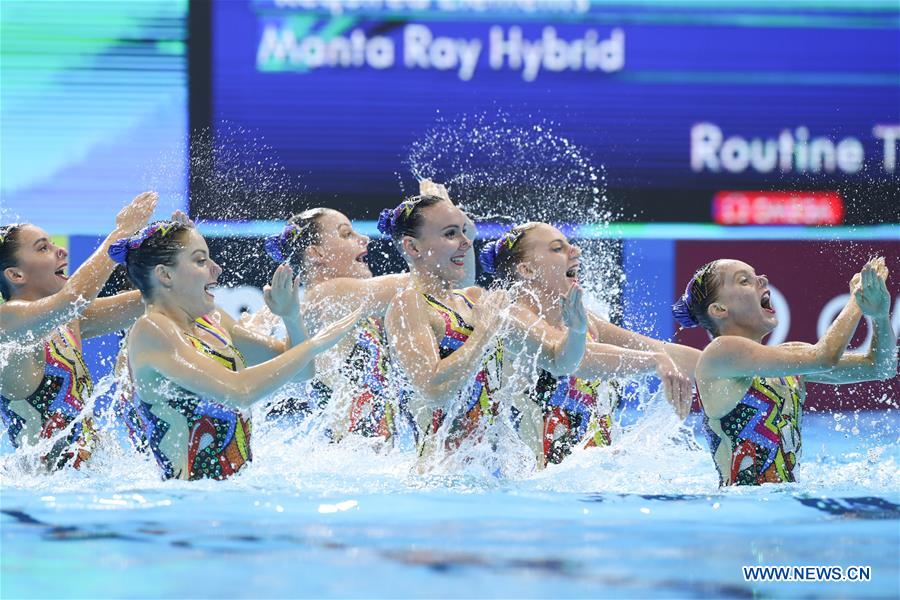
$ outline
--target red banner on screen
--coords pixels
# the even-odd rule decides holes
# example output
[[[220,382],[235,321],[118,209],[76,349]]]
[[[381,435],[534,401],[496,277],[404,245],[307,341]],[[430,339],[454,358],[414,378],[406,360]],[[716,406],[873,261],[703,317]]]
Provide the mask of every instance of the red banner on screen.
[[[716,193],[713,200],[713,218],[716,223],[726,225],[835,225],[843,222],[844,214],[844,204],[839,192],[812,192],[735,191],[721,191]]]
[[[894,331],[900,329],[900,282],[900,242],[740,241],[710,241],[680,241],[676,243],[676,274],[673,298],[680,296],[686,283],[698,267],[712,260],[723,258],[738,259],[751,265],[757,273],[768,277],[772,291],[772,301],[779,318],[779,326],[766,340],[767,344],[794,341],[815,343],[846,302],[851,278],[871,256],[885,256],[891,275],[888,282]],[[838,386],[809,384],[807,406],[812,409],[827,410],[878,409],[895,408],[900,401],[900,378],[896,377],[890,380]],[[701,349],[710,340],[704,330],[695,328],[678,331],[675,340]],[[868,326],[863,320],[850,344],[851,351],[862,352],[868,348]]]

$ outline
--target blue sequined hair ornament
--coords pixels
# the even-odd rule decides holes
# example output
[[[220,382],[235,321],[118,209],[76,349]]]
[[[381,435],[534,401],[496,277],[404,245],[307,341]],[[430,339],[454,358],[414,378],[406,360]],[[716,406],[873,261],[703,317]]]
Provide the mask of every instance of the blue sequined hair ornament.
[[[108,254],[113,261],[118,264],[126,264],[129,253],[134,250],[139,248],[141,244],[154,235],[159,232],[161,237],[164,237],[174,230],[179,223],[174,221],[158,221],[149,225],[130,237],[118,240],[111,245],[108,250]]]
[[[514,228],[498,239],[490,242],[484,246],[479,254],[479,260],[484,271],[493,275],[496,271],[498,258],[503,251],[510,251],[521,238],[526,230]]]
[[[425,196],[417,196],[417,197],[406,199],[393,209],[385,208],[380,213],[377,228],[384,235],[392,237],[397,229],[398,222],[407,219],[412,213],[416,206]]]
[[[699,323],[691,312],[691,307],[695,301],[693,297],[692,289],[695,284],[702,284],[703,279],[709,271],[705,266],[699,270],[691,279],[688,283],[683,294],[672,306],[672,312],[673,316],[680,325],[685,328],[691,328],[699,326]]]
[[[676,321],[684,328],[692,328],[699,325],[691,314],[689,306],[691,301],[689,288],[672,306],[672,313]]]
[[[279,263],[284,262],[290,259],[293,253],[287,251],[293,242],[297,240],[304,232],[309,225],[307,222],[302,225],[290,223],[283,228],[281,233],[266,238],[264,244],[265,251],[274,261]]]

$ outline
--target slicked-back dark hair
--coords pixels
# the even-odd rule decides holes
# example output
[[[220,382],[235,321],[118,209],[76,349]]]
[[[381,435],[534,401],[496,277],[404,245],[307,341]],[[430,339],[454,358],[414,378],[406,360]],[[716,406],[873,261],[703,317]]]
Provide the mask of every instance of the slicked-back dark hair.
[[[717,301],[722,282],[722,275],[718,266],[719,260],[714,260],[704,265],[696,271],[687,285],[684,293],[678,301],[672,307],[673,315],[680,324],[687,328],[699,326],[707,330],[713,338],[719,335],[718,328],[714,320],[709,316],[708,311],[709,306]]]
[[[186,247],[185,241],[189,232],[192,228],[186,225],[174,222],[166,228],[156,231],[141,243],[139,247],[129,250],[126,259],[126,265],[128,277],[135,287],[141,291],[145,298],[152,298],[153,280],[152,273],[157,265],[175,266],[178,254]]]
[[[406,199],[393,209],[384,209],[381,213],[378,224],[378,228],[380,232],[391,237],[397,244],[404,236],[419,237],[424,219],[422,213],[423,209],[433,206],[441,202],[451,202],[447,199],[442,197],[429,195],[420,195]]]

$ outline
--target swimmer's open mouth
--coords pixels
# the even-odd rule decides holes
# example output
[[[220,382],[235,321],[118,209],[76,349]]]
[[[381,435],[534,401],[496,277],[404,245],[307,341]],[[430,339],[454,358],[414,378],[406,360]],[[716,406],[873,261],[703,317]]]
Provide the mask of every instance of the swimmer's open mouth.
[[[580,265],[576,264],[568,269],[566,272],[566,277],[577,282],[579,273]]]
[[[356,263],[357,262],[363,263],[367,262],[365,260],[369,252],[365,251],[361,253],[355,258]]]
[[[771,302],[771,294],[767,290],[763,295],[760,301],[760,304],[763,309],[773,314],[777,311],[772,307]]]
[[[464,254],[462,255],[454,256],[450,258],[451,263],[452,263],[457,266],[464,266],[465,262],[465,256]]]
[[[218,287],[218,283],[214,282],[213,283],[207,284],[204,288],[204,290],[207,294],[208,295],[213,298],[215,297],[211,290],[213,290]]]
[[[68,280],[68,276],[65,274],[65,270],[67,266],[67,263],[66,263],[62,265],[54,272],[56,276],[57,276],[65,280]]]

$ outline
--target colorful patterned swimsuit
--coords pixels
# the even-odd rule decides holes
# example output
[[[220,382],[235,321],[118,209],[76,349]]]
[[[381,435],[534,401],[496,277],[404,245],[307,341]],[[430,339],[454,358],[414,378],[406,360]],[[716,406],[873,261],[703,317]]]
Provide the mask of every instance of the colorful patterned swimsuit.
[[[357,340],[341,372],[349,378],[353,389],[358,390],[352,399],[349,418],[349,431],[369,437],[383,437],[389,440],[395,431],[394,417],[396,410],[390,396],[388,385],[388,374],[390,366],[385,333],[382,321],[376,317],[369,317],[358,329]]]
[[[756,485],[772,482],[795,482],[793,470],[797,463],[801,450],[800,424],[802,415],[802,406],[805,399],[805,382],[799,377],[769,378],[755,377],[744,396],[730,412],[717,420],[704,417],[714,461],[720,476],[720,485]]]
[[[346,378],[354,392],[350,403],[348,431],[368,437],[383,437],[389,441],[395,432],[397,407],[391,395],[388,379],[390,361],[383,324],[380,318],[372,316],[366,319],[356,330],[356,341],[340,370],[340,376]],[[272,407],[268,416],[279,416],[287,414],[298,414],[307,415],[318,409],[322,409],[329,403],[334,392],[330,386],[318,378],[308,383],[304,398],[289,398]]]
[[[53,336],[44,343],[44,376],[36,390],[24,400],[15,400],[0,396],[0,413],[8,429],[8,435],[14,447],[20,447],[23,442],[23,432],[26,428],[27,419],[13,409],[17,403],[26,403],[30,408],[29,413],[36,410],[40,418],[38,439],[26,440],[32,444],[41,439],[50,439],[72,423],[70,433],[55,442],[49,452],[41,458],[49,469],[57,469],[69,464],[77,468],[90,457],[92,445],[96,435],[91,418],[86,417],[72,425],[82,411],[85,399],[90,397],[93,392],[92,378],[83,358],[81,343],[67,325],[59,328]]]
[[[496,395],[500,388],[500,378],[503,354],[502,344],[498,341],[493,351],[486,357],[471,386],[467,388],[463,413],[454,417],[450,427],[447,443],[448,448],[458,447],[460,442],[477,428],[482,418],[490,420],[499,413]],[[424,294],[425,301],[438,311],[445,323],[445,333],[439,344],[439,355],[442,360],[451,355],[467,341],[474,330],[462,317],[458,312],[440,302],[428,294]],[[425,436],[435,432],[442,424],[446,416],[442,408],[432,410],[431,421],[424,432]],[[472,309],[474,303],[462,292],[453,292],[458,296]]]
[[[144,427],[144,436],[163,471],[164,478],[185,477],[180,468],[176,467],[164,450],[174,441],[164,439],[171,428],[177,427],[187,432],[187,440],[176,439],[173,443],[187,446],[187,479],[194,480],[203,478],[224,479],[234,474],[251,460],[250,444],[251,422],[241,411],[198,396],[181,388],[174,396],[159,404],[144,403],[135,393],[134,401]],[[233,371],[237,371],[238,363],[244,365],[244,359],[222,330],[206,316],[196,320],[196,326],[222,342],[234,355],[228,355],[210,346],[206,341],[189,334],[185,334],[196,349]],[[174,422],[166,421],[164,416]]]
[[[586,447],[611,445],[612,420],[611,415],[614,405],[602,415],[600,401],[606,386],[602,380],[590,380],[573,376],[555,376],[545,370],[541,369],[535,386],[528,395],[540,407],[543,417],[543,433],[542,440],[544,459],[549,463],[560,463],[579,443]],[[593,336],[588,332],[589,340],[593,341]]]

